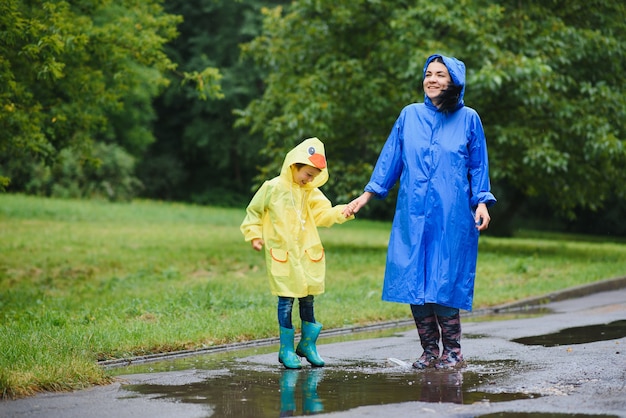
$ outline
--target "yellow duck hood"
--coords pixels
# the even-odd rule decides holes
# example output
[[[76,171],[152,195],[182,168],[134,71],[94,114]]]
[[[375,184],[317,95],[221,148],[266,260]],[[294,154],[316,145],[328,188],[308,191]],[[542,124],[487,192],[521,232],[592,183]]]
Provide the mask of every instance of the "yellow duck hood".
[[[326,159],[324,145],[318,138],[314,137],[305,140],[287,153],[281,169],[280,177],[290,182],[294,182],[292,171],[290,168],[293,164],[300,163],[315,167],[321,170],[320,174],[313,179],[314,180],[301,187],[308,189],[317,188],[325,184],[328,180],[329,176]]]

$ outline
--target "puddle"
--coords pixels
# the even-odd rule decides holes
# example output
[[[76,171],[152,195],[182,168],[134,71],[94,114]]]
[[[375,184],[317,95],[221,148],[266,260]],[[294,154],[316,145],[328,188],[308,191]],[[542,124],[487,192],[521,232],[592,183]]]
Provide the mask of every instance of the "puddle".
[[[519,338],[511,341],[527,345],[541,345],[545,347],[551,347],[563,345],[582,344],[586,343],[610,340],[626,337],[626,320],[619,320],[607,324],[593,325],[581,327],[575,327],[564,329],[556,333],[530,337]]]
[[[537,412],[498,412],[500,413],[495,413],[477,416],[477,418],[496,418],[500,417],[513,418],[589,418],[594,417],[601,418],[619,418],[618,416],[612,415],[600,415],[578,414],[557,413]]]
[[[232,362],[219,373],[204,377],[198,381],[177,385],[149,384],[126,385],[122,386],[133,397],[138,396],[184,403],[205,404],[213,416],[228,417],[254,416],[260,417],[292,416],[343,411],[361,406],[390,404],[413,401],[465,404],[480,402],[501,402],[538,397],[539,395],[523,393],[495,393],[484,390],[485,386],[495,385],[494,380],[505,374],[516,373],[511,360],[487,364],[473,364],[470,368],[459,371],[443,371],[433,370],[419,371],[377,364],[356,364],[315,369],[289,370]]]

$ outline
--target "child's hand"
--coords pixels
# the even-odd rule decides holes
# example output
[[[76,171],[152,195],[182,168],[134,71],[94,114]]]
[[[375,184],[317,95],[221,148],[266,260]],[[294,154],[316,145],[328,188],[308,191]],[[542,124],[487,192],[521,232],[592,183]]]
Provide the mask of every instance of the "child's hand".
[[[355,209],[357,208],[356,203],[355,205],[354,201],[346,205],[342,212],[343,215],[347,218],[352,216],[356,213]]]
[[[253,249],[257,251],[261,251],[263,247],[264,243],[264,242],[262,239],[258,238],[254,239],[251,242]]]
[[[356,198],[347,205],[343,212],[344,216],[348,217],[355,214],[363,207],[367,204],[374,194],[370,192],[364,192],[362,195]]]

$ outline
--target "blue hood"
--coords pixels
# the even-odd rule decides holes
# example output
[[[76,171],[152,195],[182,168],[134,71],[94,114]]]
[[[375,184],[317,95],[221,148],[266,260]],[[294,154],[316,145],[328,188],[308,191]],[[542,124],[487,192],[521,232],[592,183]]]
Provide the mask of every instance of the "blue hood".
[[[454,84],[462,86],[462,89],[459,98],[457,109],[464,106],[464,101],[463,101],[465,89],[465,75],[466,73],[465,64],[461,61],[453,57],[449,57],[438,54],[433,54],[427,59],[423,69],[423,78],[424,80],[428,65],[435,59],[439,57],[444,61],[444,64],[447,68]],[[425,103],[431,106],[435,106],[425,93],[424,97]]]

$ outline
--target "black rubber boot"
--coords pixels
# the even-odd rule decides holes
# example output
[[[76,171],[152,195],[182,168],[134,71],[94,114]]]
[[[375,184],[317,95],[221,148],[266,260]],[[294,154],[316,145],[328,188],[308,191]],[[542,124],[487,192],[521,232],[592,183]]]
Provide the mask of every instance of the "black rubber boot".
[[[442,342],[443,348],[443,352],[441,357],[435,366],[438,369],[457,369],[465,366],[465,362],[462,355],[460,342],[461,338],[461,330],[460,315],[458,312],[456,315],[448,317],[437,317],[441,330]]]
[[[413,367],[417,369],[423,369],[431,367],[434,367],[438,359],[440,351],[439,346],[439,341],[440,337],[439,328],[436,315],[420,318],[414,318],[421,344],[424,351],[418,360],[413,363]]]

